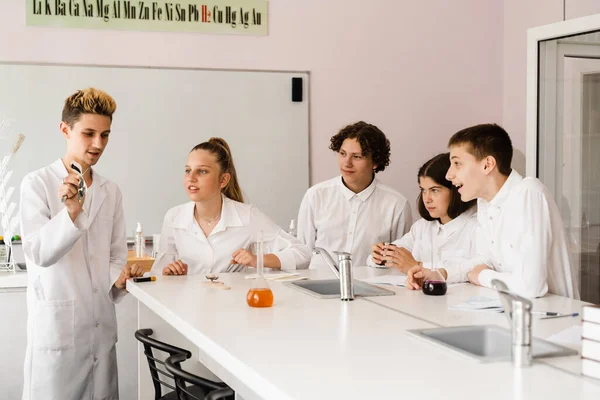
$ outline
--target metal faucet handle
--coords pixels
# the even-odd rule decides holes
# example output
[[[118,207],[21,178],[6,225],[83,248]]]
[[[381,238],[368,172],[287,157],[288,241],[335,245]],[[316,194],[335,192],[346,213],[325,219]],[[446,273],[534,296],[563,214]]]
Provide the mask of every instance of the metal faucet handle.
[[[513,364],[517,367],[523,367],[532,365],[531,336],[531,315],[532,301],[509,291],[507,286],[504,282],[494,279],[491,283],[498,292],[511,328],[512,344],[512,354]]]
[[[339,279],[340,277],[338,265],[334,262],[331,256],[328,251],[322,248],[318,247],[314,247],[313,252],[317,254],[320,254],[328,266],[337,278]]]
[[[491,282],[493,288],[496,289],[499,294],[501,302],[502,302],[509,321],[511,320],[513,308],[513,303],[518,303],[522,304],[522,308],[527,311],[531,310],[533,305],[532,301],[528,299],[518,295],[510,291],[507,285],[502,281],[494,278]]]
[[[334,251],[334,252],[338,257],[338,261],[347,260],[351,260],[351,254],[346,252]]]

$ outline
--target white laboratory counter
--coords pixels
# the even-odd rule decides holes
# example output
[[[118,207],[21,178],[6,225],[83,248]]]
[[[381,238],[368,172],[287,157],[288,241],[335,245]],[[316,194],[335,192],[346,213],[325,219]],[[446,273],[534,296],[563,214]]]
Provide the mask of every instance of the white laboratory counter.
[[[352,302],[342,302],[337,299],[317,299],[277,282],[269,282],[275,298],[274,307],[265,309],[254,309],[247,306],[245,296],[252,283],[242,274],[221,274],[220,279],[230,286],[232,290],[221,290],[202,286],[203,276],[158,277],[157,281],[144,283],[128,282],[128,291],[140,301],[140,328],[156,328],[144,324],[152,319],[144,317],[143,313],[153,313],[193,344],[202,363],[232,387],[244,400],[327,399],[431,398],[438,397],[453,399],[562,399],[566,398],[597,399],[600,395],[600,382],[585,378],[542,362],[535,362],[531,368],[515,369],[510,362],[484,364],[412,335],[406,330],[449,325],[492,323],[506,327],[505,316],[448,311],[448,306],[486,290],[468,285],[452,286],[445,297],[428,297],[419,292],[398,288],[396,296],[359,299]],[[534,336],[544,337],[562,328],[564,324],[576,324],[576,318],[550,322],[541,335],[536,334],[536,329],[542,330],[541,320],[534,323]],[[534,301],[536,308],[545,306],[544,301],[553,302],[551,311],[563,311],[578,306],[567,300],[549,298]],[[355,268],[355,277],[389,272],[365,268]],[[306,271],[312,277],[330,278],[326,272]],[[146,372],[145,358],[141,360],[140,374]],[[566,308],[556,309],[560,304]]]
[[[25,291],[27,287],[27,274],[25,271],[11,272],[6,272],[2,271],[0,274],[0,290],[5,289],[21,289]]]

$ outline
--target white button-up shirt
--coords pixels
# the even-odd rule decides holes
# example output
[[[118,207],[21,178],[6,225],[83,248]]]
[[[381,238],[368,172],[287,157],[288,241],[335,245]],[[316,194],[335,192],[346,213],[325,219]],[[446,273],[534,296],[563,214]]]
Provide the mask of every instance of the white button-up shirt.
[[[360,193],[354,193],[343,184],[342,177],[338,177],[322,182],[310,188],[305,195],[300,207],[298,219],[298,238],[312,250],[316,247],[324,248],[335,258],[333,251],[342,251],[352,254],[353,265],[366,265],[372,243],[388,241],[390,242],[402,237],[409,229],[411,222],[410,206],[405,197],[389,187],[380,183],[376,179]],[[326,267],[325,262],[319,254],[312,257],[310,268]]]
[[[436,220],[432,221],[421,219],[415,222],[408,233],[400,239],[393,242],[396,246],[404,248],[411,252],[415,260],[422,262],[424,267],[430,269],[434,267],[446,269],[448,275],[447,282],[459,282],[467,280],[467,273],[471,270],[469,262],[476,254],[475,236],[477,225],[477,217],[476,208],[474,206],[446,224],[442,224]],[[378,265],[374,263],[370,255],[367,264],[376,267],[385,268],[385,265]]]
[[[310,250],[298,240],[284,231],[253,205],[240,203],[223,196],[221,218],[207,238],[194,217],[194,201],[170,209],[165,216],[159,246],[159,253],[152,268],[153,273],[160,274],[165,266],[179,259],[188,265],[188,274],[194,274],[212,272],[224,272],[229,269],[233,253],[241,248],[251,251],[251,246],[255,243],[258,231],[263,230],[264,254],[273,254],[279,258],[282,270],[293,270],[307,267],[310,259]]]
[[[549,293],[579,299],[579,292],[570,260],[563,222],[556,204],[546,188],[537,178],[524,178],[513,170],[502,188],[490,202],[478,198],[478,210],[479,230],[476,244],[478,259],[472,264],[485,263],[494,270],[483,270],[479,276],[480,285],[490,288],[492,279],[500,279],[508,285],[510,290],[529,298],[539,297]]]

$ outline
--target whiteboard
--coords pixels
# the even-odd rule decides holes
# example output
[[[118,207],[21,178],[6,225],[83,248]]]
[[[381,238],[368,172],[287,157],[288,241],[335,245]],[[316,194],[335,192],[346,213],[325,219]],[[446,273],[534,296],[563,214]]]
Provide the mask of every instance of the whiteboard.
[[[286,230],[290,220],[296,217],[301,200],[309,185],[309,138],[308,73],[183,69],[134,67],[54,65],[0,64],[0,117],[13,119],[12,133],[25,133],[25,142],[11,163],[13,174],[10,184],[17,187],[25,174],[52,163],[65,154],[66,144],[58,128],[65,99],[76,90],[90,86],[105,90],[118,102],[108,146],[95,168],[97,172],[118,184],[122,192],[128,237],[132,235],[136,222],[142,222],[145,236],[160,232],[164,215],[169,208],[188,201],[183,185],[184,166],[190,149],[213,136],[223,137],[230,145],[246,203],[254,204]],[[303,102],[291,102],[291,77],[303,77]],[[0,157],[7,153],[15,136],[6,133],[0,140]],[[12,198],[18,200],[18,189]]]

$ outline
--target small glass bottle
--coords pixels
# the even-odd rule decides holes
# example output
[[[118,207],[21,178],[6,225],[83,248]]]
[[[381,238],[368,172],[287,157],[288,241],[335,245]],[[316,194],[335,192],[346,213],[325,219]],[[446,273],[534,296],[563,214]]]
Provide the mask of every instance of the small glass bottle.
[[[256,244],[257,266],[257,277],[253,280],[252,288],[248,291],[246,300],[248,305],[251,307],[263,308],[272,306],[274,299],[273,294],[264,277],[264,253],[262,231],[259,231]]]

